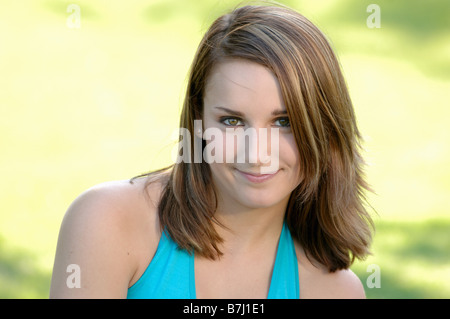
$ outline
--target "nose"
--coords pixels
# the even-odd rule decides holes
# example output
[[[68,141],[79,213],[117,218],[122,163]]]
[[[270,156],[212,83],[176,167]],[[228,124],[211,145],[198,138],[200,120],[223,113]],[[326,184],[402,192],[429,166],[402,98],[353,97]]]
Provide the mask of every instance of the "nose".
[[[267,128],[261,128],[257,129],[255,128],[252,133],[249,137],[249,143],[245,143],[245,149],[243,150],[246,155],[248,154],[248,163],[258,167],[268,163],[270,159],[267,154],[270,154],[271,143],[268,139]]]
[[[235,163],[244,164],[248,167],[259,167],[264,168],[268,171],[278,168],[279,149],[279,135],[278,128],[267,128],[263,127],[259,128],[254,127],[250,127],[245,130],[241,128],[236,129],[227,137],[233,139],[234,153],[234,159]],[[229,153],[227,148],[227,158]]]

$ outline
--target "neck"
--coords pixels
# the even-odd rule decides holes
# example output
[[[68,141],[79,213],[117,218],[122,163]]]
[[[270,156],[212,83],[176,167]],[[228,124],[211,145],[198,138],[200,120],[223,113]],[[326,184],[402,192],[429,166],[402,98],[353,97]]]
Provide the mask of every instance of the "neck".
[[[217,226],[217,230],[220,236],[225,240],[222,248],[224,253],[246,251],[255,247],[278,239],[281,232],[288,200],[286,199],[271,207],[253,208],[243,206],[231,201],[224,201],[219,199],[218,209],[216,212],[215,217],[224,227]],[[230,202],[233,204],[225,204]]]

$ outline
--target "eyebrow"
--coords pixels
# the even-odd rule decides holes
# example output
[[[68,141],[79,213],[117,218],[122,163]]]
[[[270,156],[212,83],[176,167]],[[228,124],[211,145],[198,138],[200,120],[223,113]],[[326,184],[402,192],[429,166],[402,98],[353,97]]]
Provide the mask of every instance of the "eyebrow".
[[[214,108],[222,110],[230,114],[237,116],[244,117],[244,115],[242,112],[230,109],[225,107],[217,106]],[[287,115],[287,110],[275,110],[270,114],[273,116],[283,115]]]

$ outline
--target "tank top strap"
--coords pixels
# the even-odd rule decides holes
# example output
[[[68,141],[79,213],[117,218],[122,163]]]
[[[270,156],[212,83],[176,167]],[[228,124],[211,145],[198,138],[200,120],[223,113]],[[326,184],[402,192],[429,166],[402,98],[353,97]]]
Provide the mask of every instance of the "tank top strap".
[[[299,299],[299,286],[298,262],[292,237],[287,225],[285,221],[283,226],[278,245],[278,248],[272,276],[268,295],[267,299]]]
[[[195,288],[194,265],[194,253],[190,254],[186,251],[178,248],[178,246],[165,231],[163,231],[155,254],[149,265],[139,280],[132,286],[128,290],[127,299],[196,299]]]

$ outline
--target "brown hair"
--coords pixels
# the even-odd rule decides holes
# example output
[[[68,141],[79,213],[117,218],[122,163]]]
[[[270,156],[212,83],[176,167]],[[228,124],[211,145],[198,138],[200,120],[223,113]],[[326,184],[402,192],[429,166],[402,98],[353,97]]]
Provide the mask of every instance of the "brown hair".
[[[361,136],[357,126],[353,108],[338,60],[322,32],[302,15],[288,8],[279,6],[243,6],[218,18],[211,26],[202,39],[191,67],[180,123],[180,127],[194,132],[194,120],[203,118],[203,95],[210,70],[217,63],[226,58],[238,58],[256,62],[270,69],[278,79],[299,152],[303,179],[299,186],[292,192],[286,212],[285,218],[293,237],[299,241],[308,256],[323,264],[331,272],[349,267],[356,258],[362,258],[369,253],[373,223],[365,207],[365,191],[369,189],[362,172],[364,163],[360,153]],[[218,245],[222,242],[213,225],[217,222],[214,218],[217,203],[209,166],[206,162],[194,163],[194,154],[191,150],[192,163],[180,162],[169,167],[146,175],[153,178],[165,172],[167,180],[159,205],[160,224],[180,247],[209,258],[214,258],[221,255]],[[190,146],[195,144],[193,135]]]

